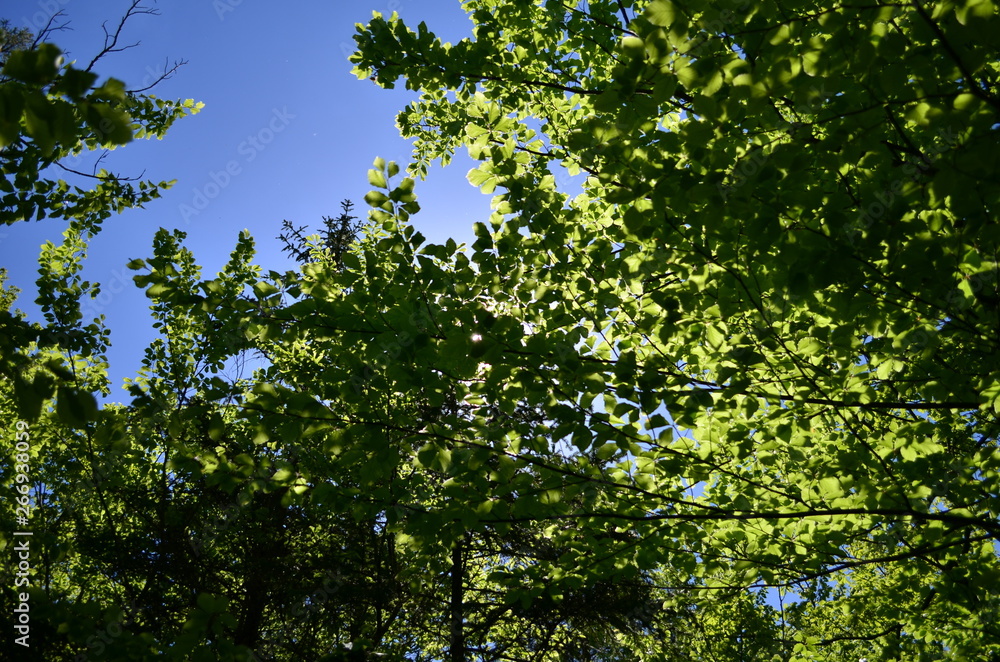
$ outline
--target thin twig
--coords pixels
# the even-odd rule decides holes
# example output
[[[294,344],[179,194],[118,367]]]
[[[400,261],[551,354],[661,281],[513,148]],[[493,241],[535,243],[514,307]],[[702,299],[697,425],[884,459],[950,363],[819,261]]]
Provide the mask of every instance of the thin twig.
[[[125,90],[128,94],[139,94],[148,91],[163,81],[172,77],[175,72],[181,67],[189,63],[187,60],[176,60],[173,65],[168,68],[168,64],[169,60],[165,59],[165,63],[163,73],[158,76],[152,83],[142,88]]]
[[[133,0],[129,8],[122,17],[113,33],[109,33],[106,26],[106,22],[101,25],[105,35],[105,41],[104,46],[100,52],[94,57],[88,65],[85,70],[89,72],[102,57],[111,53],[121,52],[138,46],[141,42],[137,42],[124,46],[118,46],[118,42],[122,31],[127,21],[132,17],[138,15],[152,15],[157,16],[161,13],[158,10],[141,6],[141,0]]]

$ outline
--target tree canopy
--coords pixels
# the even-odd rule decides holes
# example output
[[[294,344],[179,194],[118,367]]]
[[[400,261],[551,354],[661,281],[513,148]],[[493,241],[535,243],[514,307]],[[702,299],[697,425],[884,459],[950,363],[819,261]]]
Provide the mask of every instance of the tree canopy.
[[[205,278],[179,230],[158,232],[150,257],[129,264],[150,301],[161,337],[149,347],[127,403],[99,406],[89,394],[104,387],[99,325],[80,327],[76,268],[80,233],[51,250],[46,329],[78,328],[81,341],[51,349],[23,341],[5,352],[2,415],[12,440],[19,421],[29,423],[38,548],[31,590],[32,622],[50,658],[534,660],[1000,660],[1000,448],[1000,290],[997,283],[1000,108],[1000,20],[993,2],[826,2],[465,0],[475,35],[454,45],[378,12],[357,31],[354,73],[385,88],[401,82],[420,96],[398,115],[399,131],[415,145],[408,171],[378,158],[369,174],[368,220],[358,228],[348,205],[315,236],[286,222],[281,239],[299,267],[282,273],[254,264],[254,239],[244,233],[220,273]],[[57,211],[62,199],[38,175],[55,155],[91,144],[89,111],[131,118],[130,132],[160,133],[195,104],[168,105],[144,126],[141,100],[64,84],[80,75],[54,67],[54,46],[10,56],[0,98],[27,99],[7,126],[3,162],[16,204]],[[475,225],[473,246],[427,244],[418,232],[416,181],[463,148],[479,163],[468,180],[493,197],[493,214]],[[68,124],[46,134],[31,113],[39,98]],[[5,501],[2,543],[13,549],[15,503]],[[145,201],[118,190],[98,214]]]

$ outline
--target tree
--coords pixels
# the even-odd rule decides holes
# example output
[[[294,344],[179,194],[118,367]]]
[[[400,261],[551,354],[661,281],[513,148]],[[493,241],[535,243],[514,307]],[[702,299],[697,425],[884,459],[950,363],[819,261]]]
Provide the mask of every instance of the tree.
[[[296,227],[291,221],[283,220],[282,231],[277,237],[283,244],[282,251],[287,253],[298,262],[302,264],[315,261],[331,261],[338,266],[342,265],[342,255],[352,249],[361,227],[356,217],[351,214],[353,204],[349,199],[341,202],[342,213],[337,217],[322,217],[323,225],[318,234],[305,236],[306,226]]]
[[[102,58],[125,48],[118,43],[127,19],[139,13],[155,13],[133,1],[114,32],[107,32],[104,46],[84,70],[64,63],[59,47],[47,42],[52,22],[37,36],[2,23],[0,96],[0,220],[5,224],[48,217],[66,220],[62,244],[45,243],[39,261],[38,300],[45,322],[33,322],[9,308],[12,300],[5,289],[0,315],[4,344],[0,357],[0,419],[10,439],[31,438],[30,451],[18,451],[16,467],[6,462],[0,474],[6,486],[30,486],[31,524],[37,527],[31,571],[18,579],[30,578],[30,583],[14,585],[14,567],[5,565],[3,603],[9,611],[28,594],[34,619],[26,650],[8,638],[2,646],[23,655],[56,660],[74,652],[64,644],[65,627],[82,628],[106,615],[118,627],[122,619],[94,607],[89,580],[70,585],[67,580],[106,569],[99,564],[77,567],[82,574],[69,573],[75,544],[98,544],[75,527],[70,515],[74,498],[83,506],[105,498],[97,486],[101,467],[112,467],[121,451],[121,427],[111,423],[116,410],[100,411],[94,394],[108,394],[105,352],[109,338],[102,319],[84,320],[80,305],[81,297],[98,295],[100,285],[83,281],[79,274],[89,241],[109,215],[154,200],[171,182],[138,182],[98,169],[99,157],[91,174],[66,167],[66,157],[117,148],[135,137],[161,137],[175,120],[201,108],[192,101],[169,101],[126,90],[122,82],[110,78],[97,86],[98,76],[90,71]],[[16,542],[10,533],[26,528],[22,519],[15,528],[15,500],[4,501],[0,547],[11,553]],[[121,517],[123,502],[101,511]],[[50,176],[56,168],[71,174],[69,181]]]
[[[157,14],[134,0],[113,32],[105,31],[105,45],[83,70],[64,63],[59,47],[42,41],[25,50],[15,50],[29,38],[24,32],[4,30],[5,46],[9,41],[15,49],[5,55],[0,97],[4,113],[0,117],[0,148],[3,154],[0,207],[0,219],[4,224],[47,217],[75,219],[94,232],[106,217],[130,207],[139,207],[157,197],[171,182],[134,181],[99,168],[99,158],[92,173],[82,173],[61,163],[65,158],[93,151],[107,151],[137,138],[161,138],[177,119],[198,111],[202,107],[191,100],[179,101],[161,100],[138,91],[127,90],[123,82],[112,78],[97,86],[98,76],[91,71],[102,58],[130,47],[119,43],[127,20],[138,14]],[[51,166],[94,183],[93,189],[72,188],[65,180],[44,178],[41,173]],[[168,77],[183,63],[177,63],[158,80]]]
[[[30,30],[23,28],[12,28],[9,19],[0,19],[0,64],[3,64],[11,53],[17,51],[26,50],[30,48],[33,42],[34,38]]]
[[[446,394],[436,402],[382,388],[394,367],[389,360],[358,369],[357,356],[371,341],[325,327],[327,320],[318,326],[303,322],[323,299],[343,312],[362,303],[380,311],[388,288],[419,311],[421,282],[392,257],[400,246],[400,235],[371,226],[340,262],[317,247],[300,273],[262,275],[249,261],[252,251],[249,237],[243,237],[224,273],[209,281],[197,281],[192,255],[181,247],[182,234],[160,233],[154,258],[131,265],[149,271],[136,279],[151,297],[165,338],[149,349],[147,375],[135,385],[133,406],[147,409],[140,417],[153,422],[166,411],[174,422],[160,433],[165,445],[151,450],[147,458],[169,458],[168,466],[185,473],[169,487],[146,487],[151,494],[185,494],[194,486],[211,503],[239,502],[220,528],[211,506],[188,509],[174,521],[207,518],[200,548],[218,550],[235,582],[210,581],[215,570],[202,559],[190,559],[200,570],[181,574],[188,594],[221,601],[237,624],[247,612],[261,615],[250,639],[241,639],[240,627],[231,624],[225,635],[235,643],[281,658],[314,658],[343,649],[401,658],[436,659],[445,655],[499,660],[532,654],[593,659],[595,634],[614,635],[606,649],[617,659],[631,659],[617,632],[637,637],[651,624],[656,589],[648,582],[607,578],[554,594],[524,582],[518,568],[557,565],[562,550],[548,542],[549,533],[529,523],[505,529],[464,526],[462,517],[433,512],[457,496],[447,460],[405,432],[450,417],[474,421],[477,412]],[[248,610],[249,585],[260,573],[241,567],[262,556],[237,542],[258,537],[298,541],[282,550],[283,565],[318,583],[335,571],[337,591],[324,591],[323,604],[308,603],[307,620],[288,619],[289,605],[295,605],[297,582],[276,576]],[[247,383],[228,385],[216,375],[232,355],[252,348],[264,355],[264,364]],[[540,473],[497,457],[486,461],[499,480],[517,477],[524,492],[545,491]],[[404,529],[403,520],[422,520],[454,536],[450,544],[421,545]],[[273,495],[269,508],[286,523],[276,530],[251,514],[262,491]],[[540,419],[527,410],[495,411],[490,415],[517,425],[538,426]],[[434,307],[410,320],[421,325],[439,317]],[[535,590],[539,599],[526,601],[511,596]],[[204,632],[191,625],[188,647]],[[303,243],[291,243],[292,252],[305,253]],[[203,420],[217,421],[205,437]],[[160,498],[161,506],[174,509],[173,499]],[[170,633],[160,630],[155,640],[169,641]],[[291,520],[303,523],[293,536]],[[382,347],[392,357],[399,347]]]
[[[444,45],[423,25],[413,32],[395,15],[359,27],[356,73],[389,88],[401,78],[420,95],[397,122],[416,147],[409,178],[379,158],[369,173],[368,225],[355,237],[349,208],[317,241],[286,225],[285,241],[300,268],[281,274],[254,265],[252,238],[243,234],[220,274],[204,280],[181,232],[159,232],[150,259],[133,261],[161,331],[131,389],[133,402],[96,411],[64,404],[37,416],[48,459],[45,477],[74,507],[50,509],[53,558],[42,620],[61,654],[83,653],[97,641],[110,659],[149,656],[203,659],[699,660],[990,659],[1000,656],[999,540],[997,220],[998,18],[990,2],[796,5],[610,0],[582,3],[467,0],[475,38]],[[493,215],[476,226],[473,246],[429,245],[409,221],[419,211],[413,178],[464,146],[480,163],[468,179],[495,196]],[[251,377],[226,375],[241,355],[256,362]],[[72,292],[70,273],[51,290]]]
[[[415,139],[416,174],[463,145],[481,163],[469,180],[496,195],[492,227],[480,226],[469,269],[454,277],[466,293],[490,293],[497,322],[469,318],[465,328],[480,329],[486,373],[481,397],[503,403],[520,396],[545,408],[556,438],[570,439],[582,451],[607,447],[630,453],[633,471],[610,481],[620,496],[574,516],[630,523],[641,541],[634,560],[684,569],[718,587],[809,585],[875,564],[891,566],[894,585],[866,595],[893,624],[893,634],[877,639],[885,653],[912,646],[963,659],[995,650],[997,505],[996,382],[997,274],[996,270],[997,38],[993,4],[748,6],[660,1],[645,3],[465,3],[476,25],[473,40],[443,45],[423,26],[412,32],[396,17],[377,17],[358,33],[357,74],[389,88],[401,77],[422,96],[397,118],[403,135]],[[586,175],[581,195],[572,199],[556,187],[557,166]],[[890,598],[914,587],[928,607],[899,613]],[[451,443],[463,448],[490,438],[486,425],[472,434],[446,428]],[[802,641],[796,656],[820,656],[813,643]],[[974,621],[986,634],[971,643],[967,628]],[[543,520],[562,515],[540,507],[529,515]],[[940,601],[947,605],[931,619],[925,610]]]
[[[0,85],[0,224],[50,217],[67,221],[63,245],[46,244],[40,265],[39,302],[46,314],[46,327],[26,326],[12,318],[4,318],[15,351],[0,356],[0,373],[15,384],[22,415],[34,419],[44,399],[52,394],[51,374],[43,369],[30,384],[25,381],[26,368],[20,354],[34,342],[43,347],[58,347],[73,355],[102,357],[108,334],[100,320],[83,320],[78,299],[99,294],[99,285],[83,281],[78,276],[89,239],[100,230],[101,223],[111,215],[156,199],[173,182],[138,181],[98,168],[107,152],[137,138],[161,138],[177,119],[197,112],[202,105],[190,100],[169,101],[126,89],[123,82],[112,78],[97,86],[98,76],[91,71],[103,57],[130,48],[119,43],[127,21],[135,15],[157,13],[133,0],[113,32],[105,31],[105,44],[84,70],[64,63],[60,48],[44,40],[60,27],[52,27],[57,13],[37,37],[22,29],[11,29],[6,21],[1,28],[3,65]],[[92,173],[81,172],[62,163],[69,157],[83,155],[95,151],[104,153],[96,160]],[[71,175],[70,181],[49,176],[56,169]],[[177,63],[162,79],[172,74],[181,63]]]

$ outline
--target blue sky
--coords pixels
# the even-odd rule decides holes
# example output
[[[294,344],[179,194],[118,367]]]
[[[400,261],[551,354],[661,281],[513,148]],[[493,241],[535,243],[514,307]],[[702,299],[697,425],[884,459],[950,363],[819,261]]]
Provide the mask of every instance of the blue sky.
[[[402,89],[384,90],[350,73],[356,23],[367,23],[374,10],[388,15],[395,11],[414,28],[422,20],[443,40],[454,42],[471,35],[471,25],[458,0],[354,0],[347,2],[256,3],[243,0],[201,0],[181,3],[147,2],[160,16],[134,16],[124,30],[124,43],[141,42],[138,47],[106,57],[94,70],[103,77],[121,78],[129,88],[143,87],[175,59],[189,62],[151,92],[162,98],[192,98],[206,105],[199,114],[176,123],[163,141],[138,141],[110,154],[104,166],[123,175],[178,182],[162,199],[108,220],[92,244],[83,277],[102,283],[104,293],[89,308],[105,315],[112,333],[111,372],[116,390],[124,377],[133,376],[153,332],[148,315],[149,300],[133,285],[127,261],[151,255],[152,236],[161,227],[188,232],[187,243],[208,276],[224,264],[240,230],[247,228],[257,241],[258,263],[268,270],[293,268],[276,239],[283,219],[317,225],[322,215],[339,215],[341,199],[350,198],[361,215],[366,214],[367,170],[377,155],[407,165],[411,148],[396,131],[394,117],[415,95]],[[472,242],[471,223],[486,220],[490,199],[464,179],[473,163],[461,154],[448,168],[435,168],[416,189],[422,209],[411,221],[431,242]],[[102,21],[112,30],[129,5],[128,0],[89,2],[81,0],[6,1],[0,16],[37,31],[54,12],[61,10],[72,29],[55,33],[51,40],[84,66],[103,45]],[[33,300],[39,246],[46,240],[58,241],[64,222],[48,219],[0,228],[0,265],[9,270],[9,282],[23,290],[17,306],[38,320]],[[88,170],[93,158],[75,166]]]

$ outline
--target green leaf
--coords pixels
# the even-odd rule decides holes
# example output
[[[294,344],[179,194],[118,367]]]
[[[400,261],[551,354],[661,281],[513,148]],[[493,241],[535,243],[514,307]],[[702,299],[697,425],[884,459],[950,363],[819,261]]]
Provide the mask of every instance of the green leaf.
[[[382,172],[371,168],[368,172],[368,181],[370,185],[376,188],[384,189],[387,188],[387,182]]]
[[[36,86],[41,86],[47,84],[56,78],[62,58],[61,50],[53,44],[47,43],[41,43],[35,49],[19,51],[15,51],[7,55],[3,68],[3,75],[16,80]]]
[[[87,122],[98,142],[102,144],[119,145],[126,144],[133,139],[131,119],[125,112],[106,103],[92,103],[87,108]]]
[[[645,14],[645,18],[655,25],[670,28],[674,22],[676,10],[674,3],[670,0],[654,0],[646,6]]]
[[[371,207],[382,208],[389,200],[388,196],[378,191],[371,191],[365,195],[365,200]]]
[[[60,420],[70,427],[84,427],[88,423],[96,420],[98,415],[98,408],[96,400],[91,393],[60,385],[57,392],[57,405],[56,410]]]
[[[441,471],[447,471],[451,463],[452,454],[450,450],[434,442],[431,442],[422,447],[417,453],[417,461],[420,466],[430,469]]]
[[[483,193],[490,194],[494,192],[497,184],[497,180],[495,175],[486,163],[478,168],[470,171],[467,176],[468,181],[473,185],[479,187]]]

